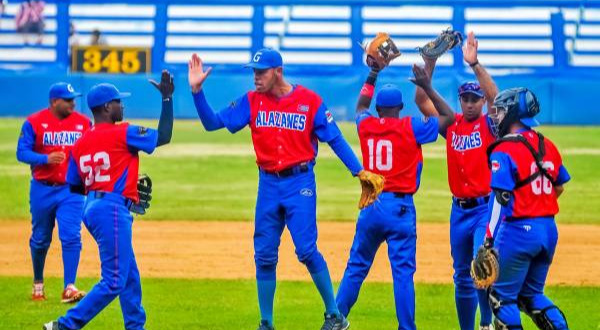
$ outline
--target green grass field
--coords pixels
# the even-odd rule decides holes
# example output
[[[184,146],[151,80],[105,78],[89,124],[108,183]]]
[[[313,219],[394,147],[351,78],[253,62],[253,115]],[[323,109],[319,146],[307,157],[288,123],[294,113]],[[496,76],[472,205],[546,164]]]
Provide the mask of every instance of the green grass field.
[[[153,207],[142,220],[225,220],[252,221],[257,185],[257,173],[248,129],[233,136],[224,131],[205,133],[198,121],[177,121],[172,144],[158,150],[154,156],[142,156],[141,169],[152,176],[154,183]],[[147,329],[254,329],[259,319],[254,281],[148,279],[142,274],[144,294],[143,302],[148,314]],[[600,224],[600,175],[597,170],[600,159],[600,127],[542,127],[541,131],[556,143],[563,154],[564,161],[573,178],[560,201],[561,212],[558,218],[561,223]],[[31,279],[23,277],[0,277],[0,329],[32,329],[63,314],[67,307],[58,303],[61,279],[47,278],[49,301],[37,304],[28,300]],[[0,220],[29,221],[28,194],[30,175],[28,167],[15,160],[15,149],[22,119],[2,119],[0,123]],[[355,221],[359,184],[332,154],[327,145],[321,145],[316,167],[318,191],[318,220]],[[446,178],[444,143],[442,139],[437,144],[424,146],[425,160],[421,188],[416,198],[419,222],[446,222],[449,214],[450,198]],[[317,329],[322,321],[322,306],[316,290],[310,282],[282,282],[278,285],[275,313],[277,329]],[[367,283],[363,288],[360,298],[351,315],[352,329],[392,329],[396,326],[391,285]],[[454,329],[458,327],[454,307],[452,285],[418,285],[417,289],[417,324],[420,329]],[[600,292],[600,287],[558,287],[548,287],[548,293],[565,312],[572,329],[600,329],[600,317],[595,302]],[[118,329],[124,327],[116,300],[90,324],[89,329]],[[344,123],[341,127],[350,143],[357,148],[357,136],[353,125]],[[80,279],[79,287],[88,291],[97,279]],[[526,320],[525,329],[534,329],[532,323]],[[154,127],[157,122],[142,122]]]
[[[151,175],[154,183],[154,197],[152,207],[144,218],[148,220],[229,220],[252,221],[257,185],[257,170],[248,128],[233,135],[224,130],[208,133],[203,130],[199,121],[177,121],[175,128],[172,144],[158,149],[153,156],[142,156],[141,169]],[[600,174],[597,170],[600,159],[600,127],[544,127],[540,130],[556,143],[564,155],[564,162],[574,179],[566,185],[566,192],[560,200],[561,210],[558,218],[561,223],[600,223],[600,203],[596,202],[600,197]],[[321,144],[316,169],[318,192],[318,220],[354,221],[358,212],[355,206],[359,195],[359,183],[349,173],[326,144]],[[15,155],[16,143],[22,121],[14,119],[0,120],[0,219],[28,219],[28,192],[30,176],[28,165],[17,163]],[[450,206],[450,195],[447,182],[444,140],[440,139],[436,144],[424,146],[425,161],[420,190],[415,198],[419,221],[434,222],[447,222]],[[358,148],[357,134],[353,125],[342,122],[341,127],[346,137],[354,147]],[[156,122],[142,122],[155,127]]]
[[[259,320],[254,281],[189,280],[159,279],[142,279],[144,306],[147,313],[147,329],[208,329],[215,330],[254,329]],[[47,282],[50,296],[48,301],[36,304],[24,298],[22,290],[30,284],[30,279],[21,277],[15,278],[0,277],[0,286],[3,290],[2,296],[7,303],[0,305],[0,324],[3,329],[37,329],[43,323],[64,314],[68,307],[57,302],[61,288],[62,280],[54,279]],[[318,329],[321,325],[323,308],[317,289],[310,282],[280,282],[277,289],[274,315],[277,329],[294,330]],[[395,315],[392,286],[388,284],[371,283],[366,284],[350,316],[351,329],[395,329],[397,325]],[[453,289],[451,285],[416,285],[417,304],[416,311],[417,324],[420,329],[458,329],[458,323],[454,309]],[[600,329],[600,315],[592,311],[597,310],[595,301],[600,292],[600,288],[550,287],[547,292],[561,307],[569,318],[569,326],[575,330],[582,329],[591,330]],[[86,327],[90,329],[123,329],[123,323],[119,305],[115,301]],[[91,279],[81,279],[81,286],[90,287],[96,281]],[[532,323],[524,316],[524,329],[535,329]]]

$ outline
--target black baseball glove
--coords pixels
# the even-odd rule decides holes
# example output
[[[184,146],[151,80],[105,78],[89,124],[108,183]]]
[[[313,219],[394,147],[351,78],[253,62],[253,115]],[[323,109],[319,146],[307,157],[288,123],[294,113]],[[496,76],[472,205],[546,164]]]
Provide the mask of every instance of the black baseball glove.
[[[428,42],[425,46],[417,48],[420,54],[424,57],[432,59],[436,59],[442,55],[449,50],[457,46],[462,42],[463,38],[462,34],[458,31],[454,31],[449,28],[442,32],[435,40]]]
[[[150,178],[147,174],[141,174],[138,178],[137,188],[139,197],[139,202],[130,206],[130,211],[137,214],[142,215],[146,213],[146,209],[150,207],[149,201],[153,198],[151,197],[152,187],[152,182]]]

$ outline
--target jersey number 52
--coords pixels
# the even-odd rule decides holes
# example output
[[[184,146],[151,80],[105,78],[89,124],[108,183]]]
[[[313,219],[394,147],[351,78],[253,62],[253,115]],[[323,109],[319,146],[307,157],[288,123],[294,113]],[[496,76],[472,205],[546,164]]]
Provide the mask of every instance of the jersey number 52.
[[[388,171],[392,169],[392,142],[389,140],[383,139],[375,141],[374,139],[369,139],[367,140],[369,155],[369,169],[372,170],[375,168],[381,171]]]
[[[110,167],[110,159],[108,153],[101,151],[96,153],[92,156],[92,154],[82,155],[79,160],[79,166],[82,173],[86,175],[85,180],[85,186],[91,186],[95,182],[106,182],[110,181],[110,175],[104,174],[103,176],[102,171],[107,171]]]

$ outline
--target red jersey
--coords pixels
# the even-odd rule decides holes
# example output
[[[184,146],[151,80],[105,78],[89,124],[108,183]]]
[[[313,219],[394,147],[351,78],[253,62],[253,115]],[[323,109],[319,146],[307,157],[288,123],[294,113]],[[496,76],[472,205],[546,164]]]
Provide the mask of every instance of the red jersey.
[[[483,115],[471,122],[467,121],[462,114],[456,114],[454,123],[447,128],[445,137],[446,137],[447,164],[448,170],[448,180],[451,192],[455,197],[462,198],[474,198],[487,195],[491,192],[490,185],[491,176],[489,168],[487,165],[487,147],[496,140],[489,128],[487,115]]]
[[[290,94],[278,99],[268,94],[251,91],[247,94],[250,110],[250,125],[258,167],[268,171],[280,171],[302,162],[315,159],[317,138],[312,134],[315,114],[322,104],[321,98],[315,93],[301,86],[296,86]]]
[[[28,132],[29,128],[24,127],[22,133],[22,138],[27,139],[26,134],[33,134],[34,141],[32,151],[39,154],[47,155],[58,150],[64,152],[67,157],[62,163],[54,165],[48,164],[43,164],[32,166],[32,172],[33,178],[40,181],[44,181],[61,184],[65,183],[70,151],[75,143],[90,126],[90,120],[85,116],[76,112],[61,120],[51,113],[50,109],[47,108],[31,115],[26,120],[31,127],[32,132]]]
[[[419,186],[423,160],[421,144],[433,142],[437,139],[438,125],[438,119],[434,117],[422,120],[418,118],[409,117],[397,118],[378,118],[364,113],[357,118],[358,132],[360,142],[364,168],[375,173],[383,175],[385,179],[384,191],[414,194]]]
[[[136,203],[139,201],[137,186],[139,163],[138,151],[141,150],[151,154],[156,146],[158,135],[156,130],[132,125],[128,123],[116,124],[103,123],[95,125],[82,136],[71,152],[73,157],[69,170],[68,180],[69,184],[83,184],[86,191],[98,191],[111,192],[120,194]]]
[[[553,216],[558,213],[557,195],[552,181],[557,185],[561,185],[570,179],[569,175],[563,165],[561,156],[553,143],[544,137],[545,154],[543,158],[543,168],[546,169],[552,180],[540,174],[533,181],[517,188],[517,183],[540,171],[532,154],[522,142],[506,141],[495,147],[490,158],[492,170],[492,188],[513,191],[512,209],[508,211],[507,216],[517,218],[527,218]],[[529,130],[520,134],[539,152],[539,140],[535,131]]]

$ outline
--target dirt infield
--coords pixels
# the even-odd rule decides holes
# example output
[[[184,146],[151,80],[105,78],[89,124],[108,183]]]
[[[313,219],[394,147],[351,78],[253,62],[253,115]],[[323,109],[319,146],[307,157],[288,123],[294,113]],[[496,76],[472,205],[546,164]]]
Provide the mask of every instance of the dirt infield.
[[[134,225],[134,248],[142,277],[200,278],[223,279],[254,279],[253,249],[252,244],[253,223],[240,222],[196,222],[174,221],[163,222],[137,221]],[[600,285],[600,226],[586,225],[559,225],[560,238],[556,256],[550,271],[548,282],[552,284],[585,285]],[[449,283],[453,280],[449,245],[449,229],[447,224],[418,224],[417,270],[415,281],[429,283]],[[24,221],[0,221],[0,276],[14,275],[31,276],[32,272],[28,244],[30,224]],[[319,227],[319,247],[328,263],[334,280],[341,280],[354,232],[354,223],[320,222]],[[289,234],[286,230],[281,244],[277,279],[294,280],[310,280],[306,268],[297,261]],[[99,262],[97,246],[85,228],[82,232],[84,240],[79,276],[99,276]],[[391,282],[391,272],[387,258],[387,249],[384,244],[380,249],[367,281]],[[47,262],[46,276],[62,276],[62,263],[60,259],[60,245],[55,231]]]

